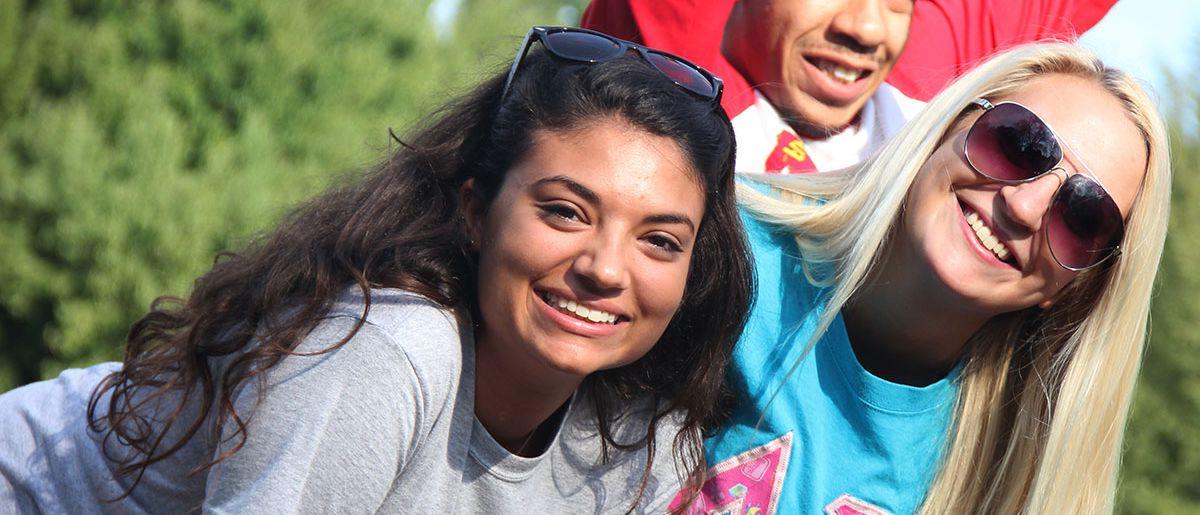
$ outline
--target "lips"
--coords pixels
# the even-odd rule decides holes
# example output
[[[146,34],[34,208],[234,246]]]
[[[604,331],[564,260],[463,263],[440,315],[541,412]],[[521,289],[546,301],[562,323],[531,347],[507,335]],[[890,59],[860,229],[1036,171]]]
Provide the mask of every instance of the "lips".
[[[860,98],[867,92],[868,80],[879,68],[876,64],[853,59],[849,59],[833,54],[816,52],[803,54],[801,60],[810,78],[811,89],[809,93],[819,100],[835,105],[843,105],[851,103]]]
[[[569,291],[561,290],[551,291],[540,289],[534,291],[535,304],[545,320],[562,331],[589,338],[610,338],[618,335],[627,328],[630,318],[610,302],[602,301],[581,301],[573,296]]]
[[[564,313],[574,315],[582,320],[586,320],[594,323],[611,324],[615,324],[619,318],[619,315],[613,314],[593,306],[589,308],[584,303],[580,303],[548,292],[543,292],[543,299],[547,304],[553,307]]]
[[[960,202],[958,207],[962,209],[962,218],[960,218],[964,235],[980,255],[987,261],[999,265],[1020,270],[1022,265],[1018,262],[1009,241],[992,226],[990,218],[983,215],[971,206]]]
[[[997,257],[1003,261],[1009,258],[1010,254],[1008,248],[993,235],[990,229],[975,212],[969,212],[965,219],[974,231],[977,237],[984,247],[994,252]]]
[[[813,57],[808,59],[819,69],[825,72],[834,79],[845,84],[849,84],[869,74],[868,70],[861,69],[848,66],[832,61]]]
[[[992,262],[1019,269],[1019,265],[1008,243],[1001,238],[990,224],[991,220],[978,212],[968,205],[960,203],[965,227],[964,232],[977,250]]]

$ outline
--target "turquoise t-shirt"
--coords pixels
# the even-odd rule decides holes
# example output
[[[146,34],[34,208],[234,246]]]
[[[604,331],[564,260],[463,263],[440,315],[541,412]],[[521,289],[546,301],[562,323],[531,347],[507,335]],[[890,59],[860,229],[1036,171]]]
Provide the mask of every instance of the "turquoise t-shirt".
[[[693,510],[708,513],[794,513],[801,514],[912,513],[919,507],[936,472],[955,400],[957,368],[944,379],[923,388],[889,382],[867,372],[856,359],[840,314],[808,355],[802,355],[826,305],[825,292],[806,281],[795,241],[782,231],[742,214],[757,269],[758,290],[748,325],[735,351],[731,382],[741,396],[731,423],[705,442],[711,476]],[[788,370],[803,356],[802,362],[788,375]]]

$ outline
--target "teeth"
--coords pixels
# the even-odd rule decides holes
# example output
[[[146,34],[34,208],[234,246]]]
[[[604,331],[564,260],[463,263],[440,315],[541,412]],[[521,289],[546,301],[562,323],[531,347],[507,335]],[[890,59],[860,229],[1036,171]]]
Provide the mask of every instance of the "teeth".
[[[859,72],[839,67],[835,67],[833,71],[833,76],[842,82],[849,83],[853,82],[859,78]]]
[[[596,323],[614,324],[617,319],[616,315],[596,309],[592,309],[581,305],[574,301],[568,300],[546,292],[544,297],[548,304],[558,307],[560,311],[572,314],[576,317]]]
[[[848,84],[857,80],[862,76],[862,71],[844,67],[827,61],[821,60],[818,67],[835,79],[841,82]]]
[[[980,242],[984,247],[992,251],[1000,260],[1004,260],[1008,259],[1010,252],[1007,248],[998,238],[993,235],[990,229],[985,225],[980,217],[974,211],[968,211],[966,217],[967,222],[971,226]]]

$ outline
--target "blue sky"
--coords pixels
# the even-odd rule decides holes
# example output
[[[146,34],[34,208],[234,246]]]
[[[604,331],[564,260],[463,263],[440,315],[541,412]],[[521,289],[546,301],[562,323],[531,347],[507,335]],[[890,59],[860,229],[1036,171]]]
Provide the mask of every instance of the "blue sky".
[[[1200,68],[1200,3],[1195,0],[1120,0],[1099,24],[1081,38],[1080,42],[1096,51],[1107,64],[1123,69],[1149,84],[1161,97],[1165,92],[1162,70],[1167,67],[1177,73],[1196,73]]]

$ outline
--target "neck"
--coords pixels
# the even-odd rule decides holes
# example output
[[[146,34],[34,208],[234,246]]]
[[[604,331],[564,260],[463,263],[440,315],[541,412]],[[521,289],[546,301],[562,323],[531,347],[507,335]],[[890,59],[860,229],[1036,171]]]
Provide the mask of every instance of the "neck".
[[[963,310],[960,301],[948,298],[913,298],[912,292],[926,289],[909,287],[915,283],[930,280],[913,274],[887,274],[885,265],[877,276],[870,277],[842,309],[846,329],[856,356],[864,368],[876,376],[892,382],[915,386],[925,386],[944,378],[956,364],[971,337],[987,322],[988,316]]]
[[[546,374],[531,373],[531,367],[523,363],[515,352],[498,352],[496,346],[487,344],[481,339],[476,348],[475,415],[495,440],[512,453],[528,457],[539,455],[556,433],[546,428],[538,432],[543,424],[556,425],[557,419],[554,415],[570,398],[582,382],[582,377],[556,373]]]

